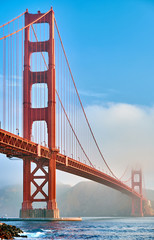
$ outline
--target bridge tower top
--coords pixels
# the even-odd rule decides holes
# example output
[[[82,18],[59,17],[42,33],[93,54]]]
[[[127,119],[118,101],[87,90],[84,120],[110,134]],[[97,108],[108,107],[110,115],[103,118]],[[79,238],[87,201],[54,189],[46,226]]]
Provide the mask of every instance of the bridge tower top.
[[[32,133],[32,125],[34,121],[39,121],[43,120],[47,122],[48,136],[48,147],[55,150],[56,142],[56,100],[55,89],[56,85],[55,68],[55,57],[54,34],[54,14],[53,9],[44,17],[37,21],[37,23],[49,23],[49,40],[42,42],[37,41],[35,42],[31,42],[30,39],[29,26],[25,30],[25,42],[24,47],[25,45],[24,68],[24,77],[23,98],[24,96],[23,126],[24,137],[30,140]],[[31,96],[32,84],[40,83],[47,84],[48,92],[48,104],[47,108],[32,108],[31,105],[32,105],[31,100]],[[49,61],[48,63],[48,67],[47,71],[43,72],[35,72],[30,71],[30,55],[35,52],[47,52]],[[43,15],[38,10],[38,14],[31,14],[26,11],[25,16],[25,26],[36,20],[39,16]]]
[[[140,194],[142,195],[142,170],[140,169],[141,170],[136,170],[132,169],[132,189],[135,190],[136,189],[139,193]]]

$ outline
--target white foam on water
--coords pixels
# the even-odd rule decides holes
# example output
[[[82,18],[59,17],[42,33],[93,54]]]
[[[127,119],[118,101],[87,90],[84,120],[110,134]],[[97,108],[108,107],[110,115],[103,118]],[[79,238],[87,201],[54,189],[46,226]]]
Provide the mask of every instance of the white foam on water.
[[[27,232],[26,234],[29,239],[29,237],[32,238],[37,238],[46,234],[42,232],[30,233]]]

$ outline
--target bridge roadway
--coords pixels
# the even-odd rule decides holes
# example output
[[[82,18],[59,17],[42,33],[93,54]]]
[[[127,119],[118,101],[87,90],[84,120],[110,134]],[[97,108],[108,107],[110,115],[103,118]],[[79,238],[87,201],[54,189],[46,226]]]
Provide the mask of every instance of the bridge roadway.
[[[119,191],[131,197],[140,198],[144,201],[147,201],[144,197],[122,182],[96,169],[78,161],[66,156],[59,153],[57,153],[56,164],[56,169],[70,173],[75,175],[80,176],[110,187]],[[30,158],[31,161],[39,161],[39,159],[44,160],[44,166],[48,166],[48,161],[51,157],[51,151],[48,147],[41,146],[33,142],[23,138],[19,136],[6,131],[2,129],[0,129],[0,153],[7,155],[9,157],[16,157],[20,158],[24,160],[26,158]]]

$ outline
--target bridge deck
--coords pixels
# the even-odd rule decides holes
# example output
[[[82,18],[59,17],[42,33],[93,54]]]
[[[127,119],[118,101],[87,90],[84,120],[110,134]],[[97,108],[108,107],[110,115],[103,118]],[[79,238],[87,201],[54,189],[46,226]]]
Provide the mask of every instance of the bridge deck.
[[[120,181],[98,170],[78,161],[66,156],[59,153],[57,154],[56,163],[56,168],[59,170],[83,177],[102,184],[108,186],[121,192],[131,197],[142,198],[145,200],[139,193],[135,191],[131,188]],[[17,157],[22,159],[29,158],[33,161],[34,160],[44,160],[44,166],[48,165],[48,161],[51,157],[51,151],[48,147],[41,146],[33,142],[23,138],[19,136],[6,131],[2,129],[0,129],[0,153],[5,154],[9,157]]]

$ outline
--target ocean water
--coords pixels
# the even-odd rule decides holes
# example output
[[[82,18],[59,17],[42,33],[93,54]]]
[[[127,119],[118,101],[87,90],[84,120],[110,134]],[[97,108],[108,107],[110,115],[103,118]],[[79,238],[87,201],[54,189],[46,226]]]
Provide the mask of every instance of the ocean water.
[[[65,239],[76,239],[109,240],[149,240],[154,239],[154,218],[83,218],[82,222],[63,222],[59,221],[55,222],[45,222],[37,221],[29,222],[25,221],[21,222],[6,222],[7,224],[14,225],[21,228],[25,232],[23,233],[29,237],[27,238],[16,238],[19,239],[27,239],[31,240],[48,239],[58,239],[56,240]]]

